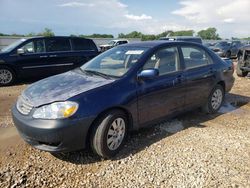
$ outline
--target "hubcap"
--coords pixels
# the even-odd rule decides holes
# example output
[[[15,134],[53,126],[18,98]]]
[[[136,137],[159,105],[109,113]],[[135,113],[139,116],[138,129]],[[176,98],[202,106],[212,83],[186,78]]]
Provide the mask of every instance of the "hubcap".
[[[0,69],[0,83],[3,84],[7,84],[11,82],[12,78],[12,74],[9,70],[5,69]]]
[[[109,131],[108,129],[107,140],[107,145],[110,150],[116,150],[121,144],[124,138],[126,129],[125,124],[125,122],[123,118],[118,118],[114,120],[110,126]]]
[[[223,95],[222,91],[220,89],[216,89],[213,94],[212,97],[211,104],[213,109],[216,110],[220,107],[221,103],[222,103]]]

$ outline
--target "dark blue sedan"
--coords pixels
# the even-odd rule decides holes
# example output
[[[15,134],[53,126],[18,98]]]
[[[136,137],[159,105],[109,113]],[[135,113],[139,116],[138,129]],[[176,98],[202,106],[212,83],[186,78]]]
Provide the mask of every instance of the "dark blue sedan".
[[[44,79],[29,86],[18,99],[12,110],[14,123],[23,139],[36,148],[51,152],[64,152],[82,149],[90,144],[94,152],[105,158],[114,156],[122,147],[127,134],[129,130],[136,130],[147,125],[156,123],[164,119],[188,110],[201,107],[207,113],[216,113],[221,106],[226,92],[232,88],[234,80],[232,63],[223,61],[213,52],[202,45],[188,42],[178,42],[155,41],[149,42],[133,43],[116,47],[98,56],[75,70]]]

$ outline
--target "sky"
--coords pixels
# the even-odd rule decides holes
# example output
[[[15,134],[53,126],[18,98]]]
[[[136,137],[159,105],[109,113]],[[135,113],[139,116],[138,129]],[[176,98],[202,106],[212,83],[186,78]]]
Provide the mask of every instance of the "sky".
[[[250,26],[249,22],[250,16],[250,0],[165,0],[136,0],[71,0],[0,0],[0,33],[6,33],[11,34],[15,33],[22,34],[27,34],[33,32],[37,33],[43,31],[45,27],[52,29],[56,35],[85,34],[91,34],[95,33],[106,34],[112,34],[116,36],[120,33],[128,33],[135,30],[147,34],[158,34],[167,30],[172,30],[174,31],[191,29],[197,31],[211,27],[216,27],[219,34],[222,38],[241,37],[250,37]]]

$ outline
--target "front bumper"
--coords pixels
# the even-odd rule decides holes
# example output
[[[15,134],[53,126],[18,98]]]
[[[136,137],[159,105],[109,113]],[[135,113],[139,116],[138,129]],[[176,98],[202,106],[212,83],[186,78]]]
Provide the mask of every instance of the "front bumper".
[[[69,119],[57,120],[49,120],[35,119],[30,116],[26,116],[19,113],[15,105],[12,108],[12,117],[15,125],[19,133],[24,140],[31,145],[36,148],[42,150],[50,152],[67,152],[82,149],[86,147],[86,140],[90,126],[95,118],[72,119],[68,118]]]

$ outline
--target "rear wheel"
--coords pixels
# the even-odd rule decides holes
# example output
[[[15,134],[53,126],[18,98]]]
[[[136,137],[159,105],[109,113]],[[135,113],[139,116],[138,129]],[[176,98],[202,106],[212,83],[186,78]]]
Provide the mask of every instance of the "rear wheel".
[[[114,110],[109,112],[104,115],[97,121],[91,137],[91,144],[92,150],[100,156],[104,158],[108,158],[112,157],[118,153],[121,148],[122,148],[127,134],[128,122],[126,115],[121,111],[119,110]]]
[[[237,64],[236,73],[239,77],[243,77],[247,76],[248,72],[241,70],[240,64],[238,62]]]
[[[219,110],[224,100],[225,93],[223,87],[219,84],[215,86],[213,90],[212,90],[206,103],[203,107],[203,111],[207,113],[211,113],[209,114],[215,113]]]
[[[15,74],[14,73],[10,68],[4,67],[0,67],[0,86],[5,86],[10,85],[14,82],[15,78]]]

